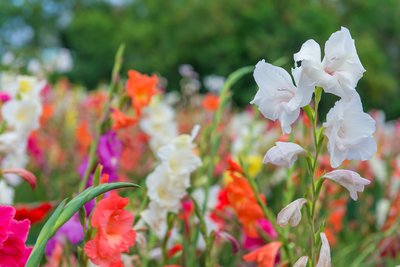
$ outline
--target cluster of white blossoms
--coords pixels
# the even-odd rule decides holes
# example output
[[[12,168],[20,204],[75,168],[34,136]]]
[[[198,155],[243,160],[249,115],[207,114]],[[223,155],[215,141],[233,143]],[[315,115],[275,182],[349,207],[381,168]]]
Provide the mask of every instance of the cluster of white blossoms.
[[[165,145],[173,139],[178,136],[177,124],[175,120],[175,111],[168,103],[157,98],[153,98],[153,99],[150,105],[143,110],[143,116],[140,121],[140,126],[141,130],[147,134],[150,138],[150,146],[155,155],[159,148]]]
[[[37,78],[29,76],[20,76],[3,73],[0,76],[0,92],[2,100],[1,111],[2,120],[5,125],[4,130],[0,135],[0,153],[2,154],[1,169],[24,168],[28,162],[28,157],[26,151],[28,138],[31,132],[39,127],[39,120],[42,113],[42,106],[40,94],[45,85],[46,81],[39,81]],[[4,177],[8,184],[3,181],[0,187],[3,188],[0,194],[12,192],[7,184],[15,186],[19,184],[21,180],[16,174],[5,174]],[[5,195],[1,198],[4,202]],[[12,197],[8,197],[8,200],[12,200]]]
[[[363,112],[362,104],[355,87],[365,71],[358,57],[354,42],[348,30],[343,27],[340,31],[333,33],[325,45],[325,56],[321,62],[320,46],[313,40],[309,40],[303,44],[300,51],[294,55],[295,64],[292,73],[296,86],[293,84],[291,76],[282,68],[267,63],[263,60],[257,64],[254,73],[254,77],[259,87],[257,94],[252,102],[258,106],[262,114],[268,119],[280,121],[283,133],[290,133],[292,124],[296,121],[300,113],[300,109],[310,103],[315,87],[321,87],[327,92],[342,97],[329,112],[326,121],[323,125],[326,135],[329,140],[328,145],[332,167],[336,169],[345,159],[366,160],[371,158],[377,149],[373,134],[375,130],[375,122],[369,114]]]
[[[166,145],[159,148],[157,154],[160,162],[153,172],[149,174],[146,181],[147,191],[150,202],[148,209],[141,213],[142,218],[160,238],[165,235],[167,228],[167,213],[178,213],[181,206],[180,203],[183,197],[187,194],[187,190],[190,186],[190,175],[202,164],[201,160],[195,153],[196,146],[193,142],[199,130],[199,126],[195,126],[191,135],[184,134],[175,138]]]
[[[358,82],[365,71],[358,57],[354,41],[347,28],[342,27],[340,31],[333,33],[325,44],[324,57],[321,61],[321,47],[313,40],[309,40],[304,43],[298,53],[294,54],[295,65],[292,71],[293,80],[289,73],[282,68],[269,64],[263,60],[257,63],[254,72],[254,77],[259,89],[251,103],[256,104],[263,115],[267,118],[274,121],[279,120],[283,133],[287,134],[291,132],[291,125],[298,119],[301,108],[309,105],[316,87],[322,88],[325,92],[333,94],[341,98],[328,113],[326,120],[323,124],[324,133],[328,139],[327,149],[330,155],[330,163],[333,168],[339,167],[344,160],[367,160],[372,158],[377,149],[376,141],[373,136],[376,128],[374,119],[369,114],[364,113],[360,97],[355,89]],[[291,167],[297,159],[298,155],[306,151],[298,144],[287,142],[278,142],[265,155],[264,162],[286,167]],[[352,199],[357,201],[357,192],[362,192],[370,182],[351,170],[335,170],[323,176],[340,184],[348,190]],[[277,222],[281,227],[289,223],[293,226],[297,226],[301,219],[301,208],[307,201],[304,197],[294,201],[284,208],[278,215]],[[320,258],[317,266],[330,266],[330,258],[329,245],[325,235],[321,233],[322,246]],[[307,258],[303,256],[294,266],[306,266]]]

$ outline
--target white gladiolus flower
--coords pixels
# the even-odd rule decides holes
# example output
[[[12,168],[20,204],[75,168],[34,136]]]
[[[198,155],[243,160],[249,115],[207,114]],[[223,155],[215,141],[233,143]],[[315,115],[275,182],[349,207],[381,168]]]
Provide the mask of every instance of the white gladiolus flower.
[[[283,227],[287,225],[289,222],[292,227],[298,226],[297,225],[299,224],[302,217],[301,212],[301,210],[302,206],[308,201],[304,198],[300,198],[292,202],[280,211],[277,217],[277,222],[279,226]]]
[[[293,266],[294,267],[305,267],[307,266],[308,258],[307,256],[303,256],[299,258]]]
[[[330,248],[329,243],[325,234],[326,233],[320,233],[320,236],[322,244],[321,247],[318,261],[316,267],[331,267],[331,263]]]
[[[26,137],[15,131],[11,132],[10,130],[10,132],[6,132],[2,134],[0,134],[0,151],[3,152],[7,153],[11,153],[16,150],[21,150],[21,148],[25,148],[26,146]]]
[[[146,183],[148,190],[148,195],[151,201],[156,202],[159,206],[167,209],[172,212],[178,212],[180,205],[180,201],[186,194],[186,190],[190,185],[190,178],[189,174],[183,175],[178,176],[180,177],[173,177],[168,173],[166,165],[162,164],[157,167],[147,178]]]
[[[352,199],[356,201],[358,197],[356,192],[363,192],[364,190],[364,186],[370,184],[370,181],[364,178],[363,178],[357,173],[353,171],[347,170],[335,170],[333,171],[328,173],[324,175],[324,178],[327,178],[334,181],[338,183],[344,187],[348,190]]]
[[[150,147],[155,154],[159,148],[165,145],[173,139],[178,136],[177,125],[175,121],[175,112],[171,106],[164,102],[158,101],[153,100],[150,105],[143,110],[143,117],[140,121],[140,127],[146,134],[150,136]]]
[[[330,154],[330,160],[332,168],[336,168],[346,159],[363,160],[367,160],[371,158],[377,150],[377,146],[373,134],[376,131],[375,122],[369,114],[363,112],[361,101],[358,94],[354,94],[352,99],[350,101],[340,100],[335,105],[327,114],[327,121],[322,125],[325,129],[325,134],[328,138],[328,150]]]
[[[160,238],[164,237],[165,234],[167,230],[167,212],[168,212],[165,208],[160,206],[155,202],[151,201],[148,208],[141,213],[141,217],[150,227],[155,234]]]
[[[6,182],[4,180],[0,180],[0,204],[7,205],[11,205],[13,204],[14,196],[14,190],[12,187],[8,186]]]
[[[39,126],[39,119],[42,112],[42,107],[40,102],[34,99],[22,99],[21,101],[15,100],[11,100],[6,103],[2,107],[2,115],[7,123],[7,125],[13,127],[17,131],[21,133],[28,133],[33,130],[37,129]]]
[[[355,91],[356,86],[365,71],[357,54],[356,47],[348,29],[343,26],[340,31],[333,33],[325,44],[325,56],[321,62],[321,51],[319,45],[313,40],[306,41],[302,46],[299,52],[294,55],[294,59],[296,63],[301,62],[301,67],[295,68],[294,72],[294,76],[298,76],[298,89],[296,97],[291,103],[292,107],[301,107],[306,105],[310,102],[315,86],[323,87],[325,91],[336,95],[342,98],[349,98]]]
[[[157,154],[161,161],[166,163],[168,167],[169,172],[175,175],[180,175],[192,172],[197,169],[201,165],[201,161],[199,157],[192,152],[196,147],[196,145],[192,143],[193,137],[186,135],[180,135],[165,146],[161,147],[158,151]]]
[[[141,213],[142,219],[149,225],[159,238],[163,237],[167,229],[166,217],[168,212],[177,213],[181,207],[180,200],[187,194],[186,190],[190,187],[190,174],[201,165],[201,161],[199,157],[193,153],[196,146],[193,142],[199,130],[199,126],[195,126],[192,131],[192,135],[180,135],[158,150],[157,154],[161,161],[154,171],[147,177],[146,184],[148,191],[148,196],[151,201],[148,209]]]
[[[297,119],[300,113],[300,108],[290,108],[288,104],[295,95],[297,90],[297,89],[293,84],[292,78],[287,71],[280,67],[274,66],[264,61],[266,60],[262,60],[256,64],[254,72],[254,77],[259,89],[254,98],[250,103],[257,105],[261,113],[267,118],[274,121],[279,120],[280,122],[283,133],[291,133],[291,126]]]
[[[39,81],[36,77],[32,76],[26,76],[22,75],[16,76],[6,73],[2,73],[0,80],[0,89],[6,92],[13,98],[18,96],[24,99],[28,99],[33,100],[31,99],[39,100],[40,94],[46,83],[45,81]]]
[[[276,145],[267,151],[263,161],[264,164],[271,163],[278,166],[285,167],[292,167],[294,163],[297,159],[299,154],[303,153],[304,149],[300,146],[294,143],[288,142],[276,142]]]

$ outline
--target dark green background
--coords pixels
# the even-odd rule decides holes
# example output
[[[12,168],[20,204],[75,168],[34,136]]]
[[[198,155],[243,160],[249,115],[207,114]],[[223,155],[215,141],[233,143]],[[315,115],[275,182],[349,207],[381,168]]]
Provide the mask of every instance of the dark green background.
[[[349,28],[355,40],[360,58],[367,71],[357,87],[362,97],[365,109],[379,108],[385,110],[389,119],[400,117],[400,91],[399,87],[400,67],[400,0],[326,0],[322,1],[312,0],[133,0],[121,5],[113,5],[106,1],[74,0],[59,1],[55,0],[14,0],[12,1],[0,1],[0,51],[13,50],[23,57],[33,56],[44,47],[60,46],[69,48],[73,54],[75,67],[68,75],[72,81],[85,84],[89,89],[95,88],[99,81],[106,81],[112,68],[114,54],[119,44],[124,42],[127,46],[124,67],[137,69],[144,72],[157,72],[169,80],[169,90],[176,89],[179,85],[178,65],[189,62],[202,76],[211,74],[226,75],[243,65],[253,65],[262,58],[272,62],[280,59],[288,71],[292,64],[292,55],[300,49],[302,43],[308,39],[313,38],[323,46],[330,34],[344,26]],[[3,30],[9,26],[12,20],[30,25],[34,31],[34,36],[27,44],[21,47],[11,46],[7,38],[7,32]],[[249,79],[251,86],[241,86],[235,90],[235,101],[240,105],[247,103],[256,90],[254,82]],[[70,14],[69,24],[60,25],[59,18]],[[325,109],[333,103],[325,104]]]

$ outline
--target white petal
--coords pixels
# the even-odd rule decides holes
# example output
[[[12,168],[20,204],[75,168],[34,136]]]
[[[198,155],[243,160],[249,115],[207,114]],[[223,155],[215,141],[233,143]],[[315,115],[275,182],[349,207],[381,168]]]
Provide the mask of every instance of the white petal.
[[[290,222],[290,225],[293,227],[297,226],[302,218],[301,211],[302,206],[308,201],[304,198],[300,198],[292,202],[280,211],[277,217],[277,221],[278,225],[282,227],[286,225]]]
[[[294,61],[296,62],[306,60],[321,62],[321,52],[319,44],[312,39],[310,39],[305,42],[298,53],[294,54]]]
[[[299,258],[293,266],[294,267],[305,267],[307,266],[308,258],[307,256],[303,256]]]
[[[370,181],[364,178],[363,178],[357,173],[353,171],[349,170],[335,170],[333,171],[328,173],[324,175],[324,178],[327,178],[332,180],[338,183],[344,187],[349,191],[350,195],[353,200],[357,200],[358,196],[357,197],[357,192],[361,192],[364,190],[364,186],[370,184]]]
[[[325,134],[328,138],[328,150],[330,154],[332,168],[338,167],[345,159],[368,160],[375,154],[377,147],[373,135],[376,129],[375,122],[370,115],[363,112],[361,101],[358,94],[355,92],[350,100],[342,99],[336,102],[334,107],[327,113],[327,121],[322,125],[325,129]]]
[[[293,84],[293,82],[288,72],[286,72],[283,68],[272,65],[262,60],[256,64],[256,66],[253,74],[256,82],[259,88],[254,98],[250,103],[257,105],[261,113],[267,118],[274,121],[279,119],[284,133],[288,133],[291,129],[290,125],[296,120],[299,114],[299,107],[289,107],[288,104],[295,95],[297,89]]]
[[[322,63],[325,71],[331,75],[333,79],[337,81],[336,83],[330,83],[330,86],[324,87],[326,91],[337,95],[343,98],[349,97],[365,71],[358,57],[354,42],[347,28],[342,27],[340,31],[333,33],[325,44],[325,56]]]
[[[320,233],[321,240],[322,244],[321,247],[318,261],[316,267],[331,267],[331,263],[330,248],[329,243],[325,234],[326,233]]]
[[[275,146],[268,150],[264,158],[263,162],[264,164],[271,163],[278,166],[285,167],[291,167],[297,159],[299,154],[304,152],[304,149],[300,146],[294,143],[288,142],[276,142],[276,146]]]

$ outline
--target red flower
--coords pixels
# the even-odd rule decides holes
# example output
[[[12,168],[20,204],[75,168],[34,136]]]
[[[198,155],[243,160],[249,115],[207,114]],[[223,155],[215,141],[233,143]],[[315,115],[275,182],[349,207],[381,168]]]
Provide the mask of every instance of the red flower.
[[[134,245],[136,237],[136,232],[132,229],[133,225],[134,219],[131,213],[123,209],[128,203],[128,198],[121,198],[116,193],[112,192],[109,197],[102,200],[98,203],[92,217],[91,224],[97,230],[96,237],[85,244],[85,251],[92,262],[101,267],[122,266],[121,257],[121,252],[128,252],[130,247]]]
[[[50,203],[42,203],[42,204],[38,206],[33,208],[25,207],[21,207],[16,209],[15,219],[19,221],[26,219],[27,219],[33,224],[40,221],[44,218],[45,218],[49,211],[51,210],[52,206]]]
[[[217,110],[219,105],[220,101],[219,97],[211,93],[208,93],[203,99],[202,104],[203,108],[209,111],[213,112]]]

